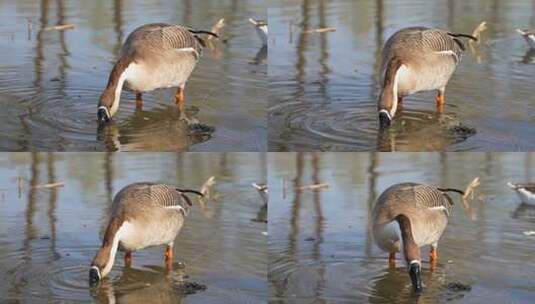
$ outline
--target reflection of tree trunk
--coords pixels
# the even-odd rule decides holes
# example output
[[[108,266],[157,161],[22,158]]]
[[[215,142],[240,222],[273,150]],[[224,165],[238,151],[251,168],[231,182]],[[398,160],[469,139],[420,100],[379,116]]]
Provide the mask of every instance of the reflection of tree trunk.
[[[379,153],[369,153],[369,166],[367,172],[369,180],[368,181],[368,194],[367,211],[368,217],[366,238],[365,251],[367,257],[371,257],[372,253],[371,254],[372,249],[373,241],[372,233],[369,221],[374,205],[376,197],[376,182],[378,175],[376,171],[379,161]]]
[[[321,295],[323,291],[325,284],[325,267],[321,259],[321,245],[323,240],[323,236],[322,236],[324,220],[323,214],[321,206],[321,189],[315,189],[313,194],[313,198],[316,214],[315,240],[313,246],[313,257],[319,265],[318,266],[318,274],[319,278],[315,289],[316,301],[323,302],[323,299],[321,299]],[[320,184],[320,154],[316,153],[313,153],[312,164],[312,179],[314,184]]]
[[[191,24],[192,5],[191,0],[183,0],[183,12],[182,23],[187,25]]]
[[[289,241],[288,252],[288,259],[296,264],[298,262],[296,257],[297,249],[297,239],[299,232],[299,217],[301,205],[301,191],[298,189],[301,187],[302,181],[304,158],[304,154],[300,151],[296,156],[296,175],[293,181],[293,188],[294,198],[292,202],[291,216],[290,223]],[[288,292],[287,288],[288,280],[283,280],[281,285],[283,286],[278,285],[277,292],[277,296],[284,297]]]
[[[327,98],[327,85],[329,80],[328,75],[330,72],[327,62],[329,57],[327,38],[327,34],[322,33],[320,36],[320,53],[319,62],[321,69],[319,73],[320,77],[320,92],[325,101]],[[324,0],[321,0],[319,4],[319,28],[323,28],[327,27],[325,15],[325,9]]]
[[[25,257],[26,261],[31,259],[30,241],[36,238],[36,230],[33,224],[33,217],[35,212],[36,194],[36,189],[34,186],[38,184],[39,176],[39,156],[36,152],[32,152],[31,155],[30,178],[29,184],[28,201],[25,218],[26,223],[26,233],[23,247],[24,247]]]
[[[42,90],[41,84],[42,80],[42,63],[44,60],[43,43],[43,39],[44,29],[48,24],[48,11],[49,5],[48,0],[41,0],[40,11],[41,15],[40,20],[40,27],[37,33],[36,55],[34,61],[34,71],[35,75],[34,86],[41,90]]]
[[[59,78],[60,84],[59,88],[60,90],[61,96],[65,97],[66,77],[66,71],[69,67],[66,59],[69,54],[65,38],[65,32],[67,32],[63,30],[58,31],[59,35],[59,40],[61,48],[61,51],[58,56],[60,63],[58,67],[59,71]],[[58,25],[65,24],[64,9],[63,0],[57,0],[57,11]]]
[[[113,152],[107,152],[105,154],[104,169],[105,173],[106,191],[108,202],[111,202],[113,198],[113,183],[114,179],[113,162]]]
[[[56,250],[56,222],[57,220],[55,215],[58,195],[58,187],[54,187],[50,189],[49,206],[47,214],[49,219],[50,229],[51,250],[55,258],[59,258],[59,254]],[[55,158],[53,153],[48,153],[47,156],[48,183],[52,183],[56,182],[55,169]]]
[[[123,4],[122,0],[114,0],[113,10],[114,12],[114,28],[116,35],[116,44],[115,44],[113,52],[115,56],[118,56],[119,52],[121,48],[124,35],[123,28],[123,18],[122,16]]]
[[[296,69],[297,73],[296,77],[299,87],[299,95],[303,95],[305,88],[304,84],[305,80],[305,76],[306,58],[305,54],[307,49],[308,43],[308,34],[304,33],[309,29],[309,0],[304,0],[302,7],[302,31],[299,36],[298,44],[296,50],[297,50],[297,54]]]

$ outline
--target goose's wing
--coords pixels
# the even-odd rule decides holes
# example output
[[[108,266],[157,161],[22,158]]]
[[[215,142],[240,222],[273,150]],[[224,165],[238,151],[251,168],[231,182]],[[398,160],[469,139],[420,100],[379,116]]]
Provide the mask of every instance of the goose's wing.
[[[192,205],[190,198],[182,191],[171,185],[150,183],[137,183],[128,186],[115,196],[124,204],[135,204],[139,206],[152,208],[157,207],[161,207],[171,209],[175,209],[186,215],[189,211]]]
[[[437,188],[433,186],[428,185],[418,184],[413,187],[414,202],[417,207],[429,209],[443,210],[449,215],[453,209],[454,205],[452,200],[449,195],[441,191]]]
[[[172,25],[161,23],[155,23],[153,24],[147,24],[138,28],[131,33],[124,44],[123,51],[127,52],[147,50],[159,51],[172,50],[190,52],[197,58],[200,56],[203,46],[203,42],[201,38],[194,34],[192,29],[178,25]]]

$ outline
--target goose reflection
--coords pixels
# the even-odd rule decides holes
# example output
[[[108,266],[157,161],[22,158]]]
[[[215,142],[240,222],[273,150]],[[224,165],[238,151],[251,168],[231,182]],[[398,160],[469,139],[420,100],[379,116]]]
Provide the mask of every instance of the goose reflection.
[[[455,115],[424,110],[401,110],[398,114],[397,121],[389,129],[380,128],[377,137],[377,149],[380,151],[416,151],[445,150],[448,146],[465,141],[469,137],[475,134],[476,130],[462,124]]]
[[[187,151],[190,146],[207,141],[211,138],[215,128],[203,124],[199,124],[200,128],[192,129],[184,121],[179,119],[182,114],[171,106],[165,108],[150,110],[151,111],[138,110],[119,124],[113,121],[97,128],[97,140],[103,143],[108,151],[129,150]]]
[[[195,287],[197,284],[188,282],[184,280],[185,273],[184,270],[173,271],[169,273],[164,267],[152,266],[148,269],[125,268],[121,276],[118,280],[112,281],[108,279],[103,280],[98,286],[90,291],[91,296],[95,302],[100,303],[182,303],[186,295],[196,293]]]

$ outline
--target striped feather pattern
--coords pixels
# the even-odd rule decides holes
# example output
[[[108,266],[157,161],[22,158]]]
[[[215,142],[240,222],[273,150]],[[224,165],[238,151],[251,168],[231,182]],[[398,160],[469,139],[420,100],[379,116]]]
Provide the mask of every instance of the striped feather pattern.
[[[413,191],[415,199],[415,204],[420,207],[425,208],[429,208],[444,207],[448,215],[453,211],[454,204],[450,197],[445,193],[432,186],[421,184],[413,186]]]
[[[178,25],[172,25],[161,23],[156,23],[154,24],[147,24],[138,28],[131,33],[124,44],[124,50],[133,49],[132,46],[148,47],[159,51],[184,49],[191,48],[197,52],[196,57],[201,56],[203,45],[202,39],[193,33],[186,27]]]
[[[187,215],[192,205],[191,200],[187,197],[185,193],[178,190],[173,186],[163,184],[145,183],[135,183],[126,187],[117,194],[116,199],[124,202],[125,203],[129,203],[133,200],[136,204],[148,207],[161,207],[180,210],[184,215]]]

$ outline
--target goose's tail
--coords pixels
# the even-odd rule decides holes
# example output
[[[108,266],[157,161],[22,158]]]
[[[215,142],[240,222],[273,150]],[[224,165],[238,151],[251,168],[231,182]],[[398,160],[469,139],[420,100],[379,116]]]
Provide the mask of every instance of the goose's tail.
[[[458,38],[458,37],[462,37],[471,39],[472,40],[477,41],[479,40],[475,37],[471,35],[459,33],[455,33],[449,32],[447,34],[450,36]]]
[[[183,189],[175,188],[181,196],[191,208],[192,204],[191,199],[185,194],[190,193],[195,194],[200,196],[203,197],[204,195],[200,192],[195,190],[187,189]]]
[[[437,188],[439,191],[444,192],[455,192],[460,194],[463,195],[465,194],[465,192],[461,190],[453,188]]]

